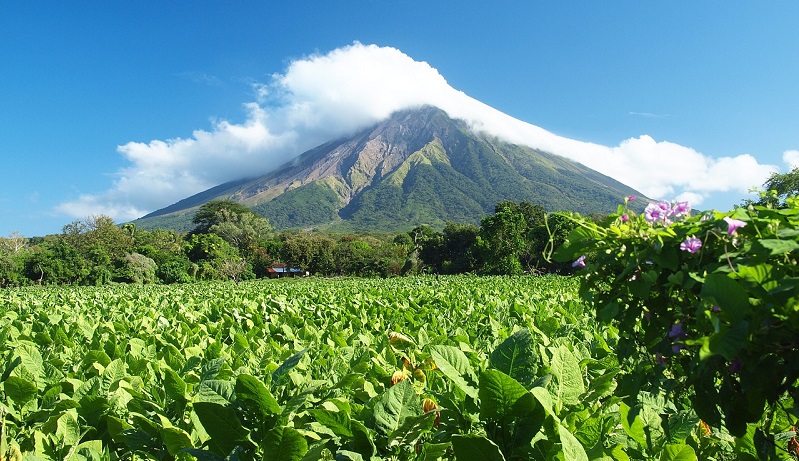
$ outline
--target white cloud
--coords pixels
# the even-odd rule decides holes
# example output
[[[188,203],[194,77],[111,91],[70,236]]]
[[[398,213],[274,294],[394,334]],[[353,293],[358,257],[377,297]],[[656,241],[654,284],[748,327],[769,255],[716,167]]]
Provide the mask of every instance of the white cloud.
[[[508,116],[452,88],[438,71],[425,62],[418,62],[394,48],[357,44],[296,60],[281,74],[274,74],[270,83],[251,83],[256,101],[244,104],[246,119],[240,123],[222,120],[209,129],[194,131],[191,137],[128,143],[118,147],[118,152],[130,162],[129,166],[118,171],[112,189],[100,194],[80,196],[77,200],[59,205],[58,212],[76,217],[103,213],[119,221],[132,219],[223,182],[265,173],[305,151],[332,138],[353,132],[386,117],[396,110],[426,104],[438,106],[454,117],[464,119],[476,130],[482,130],[508,140],[571,158],[635,188],[653,198],[692,197],[696,203],[715,193],[734,191],[741,193],[761,184],[776,166],[759,164],[751,155],[711,158],[691,148],[643,135],[622,141],[618,146],[611,147],[568,139]],[[785,153],[786,162],[799,161],[799,150]]]
[[[788,165],[790,169],[799,168],[799,150],[788,150],[783,153],[783,161]]]

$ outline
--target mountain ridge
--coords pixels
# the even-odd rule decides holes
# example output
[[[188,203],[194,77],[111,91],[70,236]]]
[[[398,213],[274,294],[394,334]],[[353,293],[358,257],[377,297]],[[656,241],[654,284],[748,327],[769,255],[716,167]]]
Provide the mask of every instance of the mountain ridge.
[[[237,201],[267,217],[277,229],[317,227],[333,230],[362,231],[405,231],[421,223],[441,227],[446,221],[478,223],[501,200],[526,201],[541,205],[549,211],[563,210],[606,213],[613,211],[626,195],[642,195],[630,187],[566,158],[527,147],[511,144],[489,135],[473,132],[464,121],[450,118],[443,110],[432,106],[423,106],[395,112],[387,119],[351,136],[330,141],[307,151],[266,175],[224,183],[149,214],[135,222],[144,227],[160,226],[176,228],[189,223],[192,210],[213,198]]]

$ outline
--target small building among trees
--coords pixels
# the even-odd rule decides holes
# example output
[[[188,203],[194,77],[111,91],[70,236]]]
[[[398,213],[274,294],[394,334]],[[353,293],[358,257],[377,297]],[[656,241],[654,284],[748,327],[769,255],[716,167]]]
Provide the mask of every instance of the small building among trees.
[[[276,263],[266,270],[269,278],[294,277],[302,276],[306,276],[309,274],[301,268],[290,267],[283,263]]]

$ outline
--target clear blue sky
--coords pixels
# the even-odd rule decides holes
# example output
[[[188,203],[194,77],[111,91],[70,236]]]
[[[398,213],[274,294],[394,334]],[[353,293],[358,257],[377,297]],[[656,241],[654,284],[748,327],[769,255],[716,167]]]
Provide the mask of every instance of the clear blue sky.
[[[108,191],[132,163],[116,149],[131,142],[192,138],[195,130],[213,131],[218,122],[242,123],[249,117],[244,104],[255,101],[254,88],[285,72],[291,62],[358,43],[393,48],[436,69],[452,87],[508,115],[568,138],[610,146],[644,135],[693,149],[710,158],[747,155],[787,172],[784,154],[799,147],[799,2],[675,1],[671,2],[393,1],[366,1],[240,2],[3,2],[0,6],[0,155],[3,167],[0,179],[0,237],[18,231],[29,237],[57,232],[73,219],[60,204]],[[709,197],[705,205],[727,209],[739,200],[729,194]]]

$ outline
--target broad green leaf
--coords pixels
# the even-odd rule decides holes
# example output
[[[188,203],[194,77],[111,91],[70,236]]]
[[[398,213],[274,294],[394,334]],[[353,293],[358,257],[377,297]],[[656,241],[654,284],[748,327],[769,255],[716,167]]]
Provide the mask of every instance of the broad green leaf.
[[[11,399],[17,405],[21,407],[36,397],[38,393],[38,389],[36,384],[25,379],[15,376],[9,376],[3,383],[3,389],[7,397]]]
[[[98,363],[104,367],[108,366],[111,362],[111,359],[105,351],[101,350],[89,350],[83,358],[83,368],[91,368],[94,363]]]
[[[613,370],[589,381],[588,393],[584,400],[590,402],[594,402],[606,396],[611,395],[616,386],[615,376],[618,374],[618,370]]]
[[[492,441],[482,436],[474,435],[461,435],[457,434],[452,436],[451,441],[456,461],[506,461],[499,447]]]
[[[186,399],[186,392],[187,386],[184,380],[174,371],[170,368],[165,368],[164,371],[165,374],[164,379],[164,388],[167,397],[173,400],[180,401]]]
[[[588,461],[588,456],[580,443],[568,429],[562,425],[558,425],[558,429],[559,437],[565,460],[568,461]]]
[[[684,441],[692,435],[700,420],[693,411],[684,410],[672,415],[668,419],[668,426],[669,442],[674,443],[684,443]]]
[[[368,429],[364,424],[357,420],[351,420],[350,425],[353,435],[353,445],[355,450],[366,458],[370,458],[375,455],[377,450],[373,438],[373,432]]]
[[[477,390],[472,386],[466,382],[462,375],[473,375],[474,371],[466,355],[458,348],[453,346],[439,345],[430,346],[430,353],[439,370],[453,382],[456,386],[473,399],[477,399]]]
[[[110,406],[108,399],[102,396],[94,394],[88,394],[80,399],[78,411],[80,417],[85,420],[85,423],[95,427],[101,420],[103,415],[107,413]]]
[[[661,453],[660,461],[697,461],[698,459],[694,450],[691,446],[683,444],[666,444]]]
[[[124,431],[134,428],[130,424],[123,420],[119,418],[112,416],[106,416],[105,419],[108,432],[111,436],[114,441],[118,443],[124,443],[123,432]]]
[[[538,368],[538,354],[529,330],[522,329],[510,336],[493,351],[490,356],[490,365],[518,381],[525,387],[530,387],[535,380]]]
[[[290,427],[278,427],[270,430],[265,439],[264,444],[265,459],[272,461],[300,461],[308,450],[308,446],[304,437],[296,430]]]
[[[557,414],[554,409],[554,406],[550,392],[546,389],[542,387],[533,387],[530,392],[545,411],[547,415],[552,416],[556,421],[560,420]]]
[[[210,402],[195,402],[193,405],[194,411],[201,423],[204,429],[211,438],[210,443],[213,449],[215,446],[217,454],[225,455],[246,439],[249,431],[243,427],[233,408]]]
[[[101,440],[88,440],[77,445],[74,450],[71,450],[71,456],[67,457],[64,461],[71,461],[98,460],[102,460],[104,452],[103,448],[103,444]]]
[[[713,355],[721,355],[729,361],[734,360],[743,346],[746,344],[749,332],[749,323],[745,321],[741,321],[730,328],[725,328],[718,332],[711,335],[708,342],[704,345],[700,351],[700,358],[703,359]]]
[[[353,438],[353,433],[350,426],[350,418],[348,414],[344,412],[321,409],[309,410],[309,414],[315,418],[318,423],[328,428],[336,435],[340,437],[349,438]]]
[[[124,361],[119,359],[115,359],[108,364],[103,371],[102,376],[102,389],[107,392],[120,380],[127,376],[127,367]]]
[[[757,242],[769,251],[771,256],[789,253],[798,249],[799,249],[799,244],[794,240],[768,239],[758,239]]]
[[[253,376],[241,374],[237,377],[235,387],[236,399],[242,402],[246,407],[260,415],[262,421],[270,415],[279,415],[282,411],[280,406],[266,386],[259,380]]]
[[[448,449],[453,445],[450,443],[424,443],[421,448],[422,452],[422,456],[421,461],[436,461],[446,456]]]
[[[405,421],[409,417],[416,416],[422,413],[422,408],[419,397],[416,392],[410,380],[406,379],[387,389],[383,394],[379,396],[374,408],[375,428],[384,435],[389,435],[398,429]]]
[[[637,412],[631,411],[632,410],[628,405],[621,401],[620,406],[620,417],[623,429],[627,434],[630,437],[638,443],[641,448],[648,448],[646,434],[644,430],[645,426],[641,419],[638,417]]]
[[[488,369],[481,374],[479,386],[480,408],[480,419],[491,419],[502,421],[510,418],[527,416],[533,414],[538,404],[535,397],[517,381],[501,371]]]
[[[580,402],[579,398],[585,391],[582,374],[578,360],[570,350],[562,345],[556,348],[548,348],[552,354],[551,365],[551,370],[555,380],[555,403],[558,414],[564,404],[570,405],[574,405]]]
[[[72,446],[77,445],[80,440],[80,426],[77,417],[77,411],[74,409],[70,409],[59,417],[56,423],[56,429],[55,433],[57,438],[66,446]]]
[[[325,452],[329,451],[328,445],[331,445],[333,443],[328,439],[322,439],[324,440],[316,441],[309,445],[308,450],[303,457],[301,461],[317,461],[325,458]]]
[[[299,364],[299,362],[302,357],[307,351],[307,349],[304,349],[294,354],[282,363],[272,374],[272,383],[277,383],[283,375],[284,375]]]
[[[175,427],[166,427],[161,430],[161,438],[168,451],[171,455],[175,456],[180,452],[185,449],[193,448],[192,440],[189,434],[182,429]]]
[[[425,433],[431,430],[435,421],[436,413],[432,411],[420,415],[408,417],[399,428],[390,434],[388,443],[389,447],[396,446],[403,446],[410,447]]]
[[[750,306],[746,290],[738,283],[725,274],[714,273],[708,275],[705,279],[705,283],[700,294],[704,298],[712,298],[720,308],[719,314],[722,319],[735,325],[746,317],[750,310]]]
[[[143,357],[145,351],[148,345],[140,338],[131,338],[129,341],[129,353],[131,357],[135,358],[139,358]]]
[[[14,354],[20,361],[21,366],[31,375],[38,380],[43,373],[43,362],[41,354],[38,349],[38,347],[28,344],[23,344],[18,346],[14,350]]]
[[[216,358],[211,360],[204,364],[201,370],[201,381],[207,381],[216,379],[220,372],[223,368],[224,364],[224,359],[220,358]]]
[[[233,400],[235,392],[235,383],[224,380],[208,380],[201,382],[197,389],[197,393],[194,398],[194,401],[203,402],[213,402],[222,405],[227,405]]]

